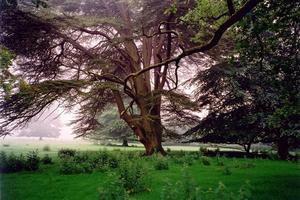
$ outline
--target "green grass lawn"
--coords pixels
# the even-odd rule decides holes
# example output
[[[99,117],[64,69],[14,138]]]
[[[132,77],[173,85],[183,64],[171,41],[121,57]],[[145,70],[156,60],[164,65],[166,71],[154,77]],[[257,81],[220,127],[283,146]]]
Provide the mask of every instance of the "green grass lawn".
[[[300,168],[299,163],[294,163],[286,161],[255,159],[222,158],[225,165],[233,172],[229,175],[225,175],[222,171],[223,167],[217,165],[217,158],[209,158],[211,164],[206,166],[202,164],[201,160],[195,160],[191,166],[185,168],[192,177],[203,189],[216,188],[220,181],[225,184],[228,189],[235,192],[247,181],[251,182],[253,199],[270,200],[282,199],[295,200],[300,199]],[[1,199],[6,200],[88,200],[98,199],[98,188],[102,186],[109,177],[107,172],[94,172],[90,174],[63,175],[59,173],[59,161],[56,156],[57,149],[50,145],[51,153],[55,161],[54,165],[42,165],[38,171],[34,172],[22,172],[6,174],[1,174],[0,180],[1,184]],[[146,165],[148,173],[150,185],[149,184],[150,191],[131,195],[131,199],[142,200],[160,200],[161,190],[167,179],[174,183],[182,179],[182,174],[183,164],[175,163],[171,158],[167,158],[169,162],[169,170],[155,170],[153,166],[154,159],[142,159],[132,160],[132,162],[142,162]],[[244,164],[249,162],[255,166],[248,168],[236,167]],[[5,147],[7,152],[12,152],[13,145],[9,147]],[[87,150],[98,150],[99,148],[90,146]],[[20,153],[23,146],[13,152]],[[133,150],[137,150],[134,148],[127,148]],[[46,153],[41,150],[41,154]],[[28,150],[32,149],[28,147]]]

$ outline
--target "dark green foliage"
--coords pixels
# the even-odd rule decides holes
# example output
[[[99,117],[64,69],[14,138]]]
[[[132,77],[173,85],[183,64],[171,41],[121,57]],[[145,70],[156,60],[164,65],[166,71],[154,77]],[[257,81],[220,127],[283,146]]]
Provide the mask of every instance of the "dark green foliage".
[[[53,161],[51,157],[47,154],[41,159],[41,162],[44,164],[53,164]]]
[[[94,170],[93,169],[91,164],[87,162],[79,163],[74,161],[74,158],[70,157],[71,158],[63,158],[60,163],[59,173],[67,175],[74,174],[86,173],[90,173]]]
[[[2,151],[0,155],[0,171],[3,173],[9,173],[21,171],[25,168],[25,158],[21,155],[17,156],[13,154],[10,154],[8,157],[6,153]]]
[[[154,164],[154,168],[157,170],[168,170],[169,168],[169,163],[167,159],[163,158],[157,158],[157,159]]]
[[[8,157],[5,152],[1,152],[0,157],[0,171],[4,173],[8,173],[17,172],[24,170],[29,171],[35,171],[39,169],[40,159],[38,155],[37,151],[32,151],[28,153],[27,153],[25,158],[22,154],[21,154],[17,156],[13,154],[10,154]]]
[[[80,152],[76,151],[74,155],[75,156],[69,156],[74,158],[71,158],[75,161],[73,162],[79,163],[88,162],[90,158],[89,159],[89,154],[86,152]]]
[[[228,166],[224,166],[222,170],[222,174],[225,175],[231,175],[232,173],[232,172]]]
[[[121,163],[120,167],[118,169],[118,177],[125,189],[129,194],[141,192],[149,190],[149,180],[147,172],[148,170],[139,162],[138,161],[132,162],[128,160],[123,160]]]
[[[36,171],[39,167],[40,161],[40,157],[39,159],[38,152],[36,151],[32,151],[28,153],[27,152],[26,159],[26,164],[25,166],[26,170],[32,171]]]
[[[106,151],[100,151],[96,153],[98,154],[92,156],[91,159],[92,164],[95,169],[99,170],[103,170],[105,171],[110,168],[117,168],[119,165],[120,160],[118,159],[116,155],[110,152]]]
[[[211,164],[210,159],[208,157],[202,156],[201,159],[202,164],[206,166],[212,165]]]
[[[123,184],[121,180],[112,175],[110,175],[109,180],[104,184],[105,186],[98,189],[99,200],[129,200],[129,196],[125,189],[124,190]]]
[[[120,159],[116,156],[118,155],[111,152],[105,151],[100,151],[95,153],[93,152],[85,153],[87,152],[75,152],[72,150],[64,150],[63,153],[59,154],[60,156],[60,173],[65,174],[91,173],[93,170],[102,171],[108,171],[106,170],[117,168],[119,165]]]
[[[235,41],[235,49],[230,59],[226,59],[219,63],[205,70],[201,70],[195,80],[195,82],[198,86],[198,102],[205,108],[209,107],[211,112],[202,120],[200,124],[192,129],[191,132],[198,133],[198,141],[207,142],[224,143],[236,143],[244,146],[246,152],[250,153],[251,144],[258,142],[273,142],[277,144],[279,157],[286,160],[288,156],[288,148],[291,146],[299,145],[300,115],[300,90],[299,73],[300,75],[299,54],[298,50],[300,42],[299,32],[300,2],[291,0],[271,0],[266,3],[259,4],[255,10],[236,24]]]
[[[62,159],[62,158],[69,157],[74,157],[76,152],[76,150],[70,149],[60,149],[58,152],[58,157]]]

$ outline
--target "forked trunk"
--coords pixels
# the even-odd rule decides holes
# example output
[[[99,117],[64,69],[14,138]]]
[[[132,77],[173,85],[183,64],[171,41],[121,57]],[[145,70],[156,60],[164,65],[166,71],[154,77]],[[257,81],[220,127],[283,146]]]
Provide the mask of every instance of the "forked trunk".
[[[166,155],[166,153],[163,148],[162,145],[162,128],[159,121],[148,120],[143,122],[145,123],[149,123],[148,125],[150,124],[150,126],[148,126],[146,125],[137,127],[134,131],[135,131],[136,135],[138,135],[139,139],[139,141],[143,144],[145,148],[145,152],[144,154],[145,156],[149,156],[155,153],[157,153],[162,155]]]

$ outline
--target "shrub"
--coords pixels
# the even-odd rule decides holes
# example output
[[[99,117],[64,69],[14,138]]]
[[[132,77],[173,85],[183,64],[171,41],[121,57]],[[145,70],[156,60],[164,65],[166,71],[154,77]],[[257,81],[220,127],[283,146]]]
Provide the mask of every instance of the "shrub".
[[[45,145],[43,148],[43,151],[50,151],[50,146],[49,145]]]
[[[62,174],[68,175],[71,174],[78,174],[83,172],[83,169],[79,166],[81,165],[77,164],[71,160],[69,159],[65,159],[63,160],[62,160],[60,164],[59,171]]]
[[[47,154],[41,159],[41,160],[43,164],[53,164],[52,158]]]
[[[132,162],[128,160],[124,160],[121,164],[118,171],[118,177],[119,179],[122,183],[125,189],[129,194],[141,192],[149,190],[149,181],[147,178],[147,172],[146,174],[147,169],[141,164],[138,161]]]
[[[167,160],[162,158],[158,158],[155,163],[154,166],[155,169],[158,170],[168,170],[169,168],[169,164]]]
[[[26,170],[32,171],[36,171],[39,167],[40,161],[40,157],[39,159],[38,152],[36,151],[32,151],[28,153],[27,152],[26,159]]]
[[[209,158],[204,156],[203,156],[201,160],[203,165],[209,166],[211,164]]]
[[[69,156],[74,158],[72,158],[74,162],[79,163],[87,162],[89,161],[89,157],[88,153],[84,152],[75,152],[74,156]]]
[[[119,160],[116,156],[112,154],[107,152],[108,151],[101,151],[96,154],[96,155],[91,158],[91,162],[94,168],[98,170],[105,171],[109,169],[110,168],[117,168],[119,165]]]
[[[119,161],[115,156],[111,156],[108,161],[108,166],[111,168],[117,168],[119,165]]]
[[[169,149],[168,147],[166,150],[167,153],[170,153],[171,151],[170,147]]]
[[[11,145],[7,144],[3,144],[3,147],[9,147]]]
[[[94,170],[93,169],[92,165],[88,162],[81,162],[83,163],[76,162],[74,161],[74,157],[68,157],[70,158],[65,158],[61,160],[59,170],[60,173],[63,174],[67,175],[72,174],[89,173],[90,173]]]
[[[99,198],[99,200],[129,200],[129,198],[128,194],[125,189],[120,179],[111,176],[109,179],[111,181],[106,182],[104,187],[100,187],[98,190]]]
[[[62,159],[68,157],[74,157],[76,152],[76,150],[70,149],[60,149],[58,152],[58,157]]]
[[[8,157],[5,152],[1,152],[0,157],[0,171],[3,173],[9,173],[21,171],[25,168],[25,161],[23,156],[22,155],[18,156],[14,155],[15,154],[10,154]]]

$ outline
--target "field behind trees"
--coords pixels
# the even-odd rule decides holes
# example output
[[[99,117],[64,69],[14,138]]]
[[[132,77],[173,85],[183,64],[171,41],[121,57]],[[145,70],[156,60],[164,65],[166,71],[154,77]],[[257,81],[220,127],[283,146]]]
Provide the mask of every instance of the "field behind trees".
[[[29,141],[21,144],[17,142],[2,142],[1,149],[8,156],[13,153],[17,157],[22,153],[25,160],[37,150],[37,155],[41,160],[37,171],[24,169],[19,172],[1,173],[1,199],[9,200],[22,199],[42,199],[46,200],[55,199],[90,200],[95,199],[134,199],[138,200],[151,199],[186,199],[192,197],[183,195],[195,195],[199,199],[224,199],[228,198],[235,199],[299,199],[300,177],[300,168],[299,163],[290,161],[280,161],[275,159],[247,158],[236,158],[220,156],[212,157],[205,156],[206,148],[202,147],[200,151],[198,146],[175,146],[167,147],[169,154],[165,157],[158,156],[146,157],[141,156],[143,148],[138,146],[130,147],[107,146],[95,145],[87,143],[64,143],[44,141],[34,143]],[[45,162],[44,158],[47,153],[52,163]]]

